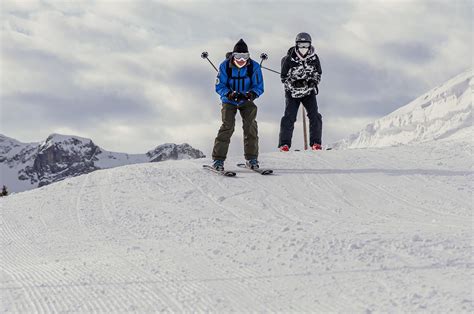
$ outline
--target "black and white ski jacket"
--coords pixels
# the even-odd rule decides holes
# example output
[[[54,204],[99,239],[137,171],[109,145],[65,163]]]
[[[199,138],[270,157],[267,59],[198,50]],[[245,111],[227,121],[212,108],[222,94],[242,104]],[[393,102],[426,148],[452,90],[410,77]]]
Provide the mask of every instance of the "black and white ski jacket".
[[[290,48],[286,56],[281,59],[281,80],[286,91],[290,92],[293,98],[300,98],[317,91],[317,86],[321,79],[322,72],[319,58],[317,55],[313,46],[311,46],[307,56],[303,58],[297,53],[295,47]],[[314,81],[316,86],[310,86],[309,81]]]

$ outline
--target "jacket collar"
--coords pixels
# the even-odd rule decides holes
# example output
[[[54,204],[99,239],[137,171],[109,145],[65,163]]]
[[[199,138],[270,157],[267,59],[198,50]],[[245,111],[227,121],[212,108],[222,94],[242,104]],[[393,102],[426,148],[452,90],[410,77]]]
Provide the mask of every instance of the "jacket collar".
[[[296,46],[295,48],[294,46],[288,49],[287,55],[291,57],[293,60],[297,61],[302,60],[306,60],[315,55],[315,50],[313,46],[310,46],[310,49],[308,53],[304,58],[299,55],[296,50]]]

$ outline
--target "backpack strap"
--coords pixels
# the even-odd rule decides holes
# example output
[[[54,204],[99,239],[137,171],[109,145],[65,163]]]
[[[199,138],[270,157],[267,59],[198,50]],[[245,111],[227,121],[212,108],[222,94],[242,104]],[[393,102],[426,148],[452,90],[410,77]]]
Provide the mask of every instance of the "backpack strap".
[[[232,77],[231,59],[231,57],[229,57],[228,59],[227,57],[227,62],[226,71],[227,77],[230,78]]]
[[[252,79],[253,71],[253,60],[249,58],[248,62],[249,62],[247,66],[247,75],[250,79],[250,80]]]

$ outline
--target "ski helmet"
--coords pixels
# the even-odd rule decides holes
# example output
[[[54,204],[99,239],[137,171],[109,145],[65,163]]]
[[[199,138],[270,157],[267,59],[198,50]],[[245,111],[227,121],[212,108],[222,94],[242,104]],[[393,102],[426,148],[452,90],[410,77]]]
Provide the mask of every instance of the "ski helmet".
[[[295,41],[296,43],[301,42],[312,42],[311,36],[309,34],[305,32],[300,32],[302,33],[297,34]]]

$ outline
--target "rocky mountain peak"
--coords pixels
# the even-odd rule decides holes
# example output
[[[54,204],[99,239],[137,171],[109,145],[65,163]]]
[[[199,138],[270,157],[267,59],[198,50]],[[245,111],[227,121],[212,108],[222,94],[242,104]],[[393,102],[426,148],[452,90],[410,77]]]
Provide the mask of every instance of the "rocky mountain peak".
[[[146,153],[149,158],[151,162],[156,162],[166,160],[190,159],[203,158],[206,156],[199,150],[195,149],[190,145],[185,143],[179,145],[171,143],[166,143],[156,147],[156,148]]]
[[[202,158],[206,156],[199,150],[194,148],[188,144],[179,145],[170,143],[160,145],[144,154],[132,154],[109,152],[99,147],[90,139],[71,135],[51,134],[42,143],[22,143],[16,140],[0,134],[0,169],[2,173],[2,179],[0,183],[8,186],[11,191],[16,192],[42,186],[71,177],[88,173],[96,170],[138,163],[163,161],[168,160]]]
[[[25,168],[24,174],[29,177],[34,181],[37,180],[39,187],[68,177],[87,173],[98,169],[94,164],[95,156],[101,152],[100,148],[89,139],[72,136],[52,134],[42,143],[39,146],[38,152],[34,161],[33,165]]]

